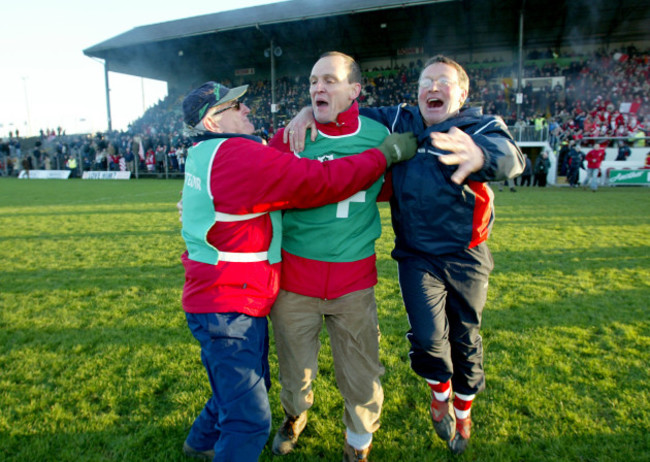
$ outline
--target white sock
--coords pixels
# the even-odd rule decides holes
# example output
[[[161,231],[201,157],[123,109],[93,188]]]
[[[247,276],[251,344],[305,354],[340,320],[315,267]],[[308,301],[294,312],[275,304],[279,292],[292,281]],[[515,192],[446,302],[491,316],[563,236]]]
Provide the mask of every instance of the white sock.
[[[349,445],[358,450],[363,450],[370,446],[373,437],[373,433],[356,434],[347,427],[347,434],[346,438]]]
[[[439,401],[446,401],[449,399],[451,390],[449,388],[448,390],[442,393],[434,392],[436,391],[433,392],[436,400]]]

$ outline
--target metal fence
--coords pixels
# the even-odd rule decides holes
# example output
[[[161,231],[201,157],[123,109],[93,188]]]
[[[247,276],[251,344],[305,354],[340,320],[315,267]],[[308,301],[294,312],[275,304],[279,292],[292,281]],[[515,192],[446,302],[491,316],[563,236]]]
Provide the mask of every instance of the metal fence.
[[[514,138],[518,142],[547,142],[549,139],[549,131],[548,126],[543,127],[542,129],[538,129],[534,126],[515,126],[508,126],[508,129]]]

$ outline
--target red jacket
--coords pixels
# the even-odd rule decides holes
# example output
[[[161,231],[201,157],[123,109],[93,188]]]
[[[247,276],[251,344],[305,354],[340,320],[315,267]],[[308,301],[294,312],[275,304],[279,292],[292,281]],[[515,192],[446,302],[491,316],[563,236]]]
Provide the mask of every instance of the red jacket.
[[[605,150],[601,148],[596,148],[589,151],[585,157],[585,159],[587,162],[587,169],[595,169],[600,168],[600,166],[605,157]]]
[[[283,250],[282,254],[283,264],[282,269],[281,288],[288,291],[306,296],[324,299],[334,299],[355,291],[366,289],[377,284],[376,255],[354,262],[326,262],[308,259],[291,254]],[[347,135],[356,131],[359,125],[359,117],[358,105],[356,101],[348,110],[339,114],[336,122],[325,124],[316,123],[318,130],[330,136],[336,136]],[[282,143],[282,138],[284,129],[280,129],[275,137],[269,142],[270,146],[290,153],[290,145]]]
[[[309,208],[340,201],[369,186],[379,178],[386,168],[385,156],[377,149],[371,149],[359,155],[325,162],[302,159],[263,145],[244,136],[231,136],[218,147],[212,165],[210,185],[215,211],[227,214],[238,215],[266,212],[289,208]],[[181,257],[187,274],[183,292],[183,307],[185,311],[195,313],[218,312],[238,312],[260,317],[268,314],[278,292],[281,263],[220,261],[215,265],[190,260],[186,251]],[[268,214],[243,221],[217,221],[208,233],[207,239],[210,244],[223,252],[248,252],[267,251],[272,237],[271,219]]]

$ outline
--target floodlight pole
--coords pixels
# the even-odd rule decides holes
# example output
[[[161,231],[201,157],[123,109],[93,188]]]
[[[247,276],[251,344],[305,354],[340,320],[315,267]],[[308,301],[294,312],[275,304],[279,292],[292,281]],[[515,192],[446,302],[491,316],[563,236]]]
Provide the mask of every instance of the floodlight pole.
[[[27,76],[22,76],[24,92],[26,109],[27,121],[27,135],[31,137],[31,120],[29,106],[29,102],[27,88]]]
[[[145,105],[145,92],[144,79],[145,78],[141,77],[141,88],[142,106],[142,113],[144,114],[146,108]]]
[[[269,54],[270,54],[271,76],[271,108],[272,128],[275,132],[275,111],[276,107],[275,102],[275,67],[274,42],[272,37],[271,37],[259,27],[259,24],[256,24],[256,28],[265,38],[269,39],[270,43]]]
[[[522,7],[520,11],[519,32],[519,44],[518,75],[517,91],[516,98],[517,110],[516,115],[517,121],[519,121],[521,116],[521,107],[523,103],[522,75],[523,71],[523,44],[524,22],[524,14],[525,0],[522,0]]]
[[[112,127],[111,108],[110,99],[109,76],[109,63],[107,59],[104,62],[105,84],[106,102],[107,108],[107,112],[108,132],[112,132]]]
[[[272,38],[270,41],[270,48],[271,70],[271,109],[272,125],[273,131],[274,133],[276,128],[275,111],[276,107],[275,104],[275,62],[274,43]]]

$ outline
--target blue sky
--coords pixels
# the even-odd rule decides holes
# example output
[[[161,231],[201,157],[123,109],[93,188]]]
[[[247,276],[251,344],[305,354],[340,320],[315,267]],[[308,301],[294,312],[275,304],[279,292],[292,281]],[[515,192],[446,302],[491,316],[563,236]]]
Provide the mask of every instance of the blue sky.
[[[18,127],[21,136],[34,135],[41,129],[62,127],[69,133],[105,130],[107,125],[103,61],[85,56],[82,50],[138,26],[250,6],[276,2],[272,0],[220,0],[209,2],[198,2],[135,0],[113,0],[102,2],[89,2],[85,0],[63,0],[57,1],[23,0],[6,3],[2,8],[2,26],[0,32],[0,136],[4,138]],[[110,72],[112,127],[123,130],[146,109],[166,95],[167,88],[165,83]]]

